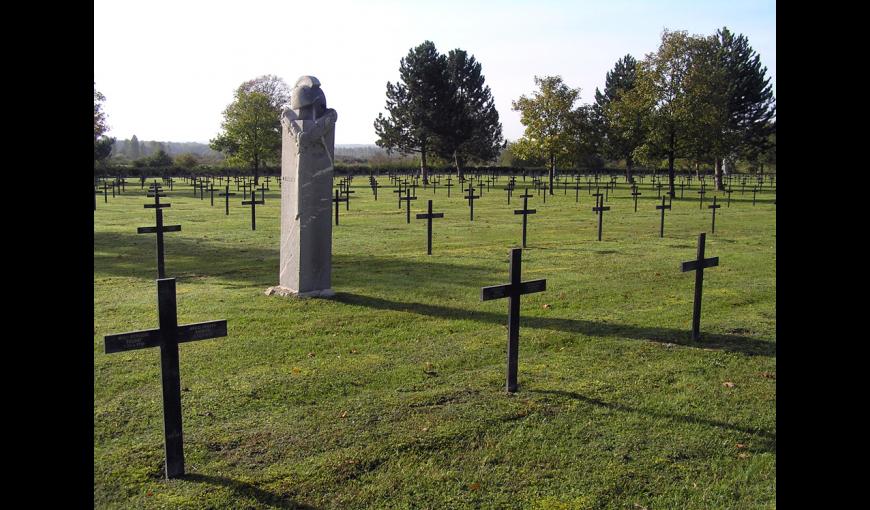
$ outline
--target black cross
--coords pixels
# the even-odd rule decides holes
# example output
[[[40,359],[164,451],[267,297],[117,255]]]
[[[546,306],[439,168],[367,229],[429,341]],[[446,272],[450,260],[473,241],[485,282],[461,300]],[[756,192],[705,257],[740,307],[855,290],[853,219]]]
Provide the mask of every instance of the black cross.
[[[242,205],[250,205],[252,214],[252,230],[256,230],[256,226],[255,205],[264,205],[265,201],[264,200],[258,201],[255,198],[255,192],[252,188],[252,197],[250,201],[244,201],[243,199]]]
[[[445,213],[432,213],[432,200],[428,200],[428,213],[425,214],[421,213],[416,214],[416,219],[427,219],[427,255],[432,255],[432,218],[443,218]]]
[[[335,198],[331,200],[335,203],[335,224],[339,226],[339,203],[343,201],[347,201],[348,199],[347,197],[343,198],[339,198],[340,193],[337,188],[335,191]]]
[[[346,195],[345,201],[346,205],[346,211],[349,211],[350,194],[354,193],[356,192],[349,189],[349,184],[347,184],[345,188],[340,187],[339,185],[340,192],[341,194]]]
[[[752,205],[755,206],[756,204],[756,194],[759,188],[755,187],[753,189],[753,200]]]
[[[104,203],[108,203],[108,193],[107,195],[108,189],[108,182],[107,184],[104,180],[103,183],[104,199]]]
[[[579,190],[582,188],[578,179],[575,183],[574,187],[575,191],[575,203],[579,203]]]
[[[593,207],[593,211],[595,211],[599,218],[598,225],[598,240],[601,241],[602,237],[603,212],[611,209],[609,207],[605,207],[599,193],[599,198],[596,199],[596,207]],[[598,204],[600,200],[600,205]]]
[[[696,192],[700,195],[699,209],[703,209],[704,198],[704,194],[705,196],[706,192],[703,186],[702,187],[699,191]]]
[[[156,203],[152,204],[145,204],[143,208],[155,208],[156,222],[156,226],[152,227],[137,227],[137,234],[155,233],[157,246],[157,266],[159,278],[165,278],[164,251],[164,247],[163,236],[164,232],[174,232],[181,231],[181,225],[172,225],[164,226],[163,221],[162,208],[171,207],[171,204],[166,203],[160,204],[160,197],[166,196],[156,192],[152,194],[149,192],[148,197],[154,197]]]
[[[376,202],[377,200],[378,193],[377,191],[379,187],[381,187],[382,186],[378,184],[376,180],[372,179],[371,186],[374,194],[374,198]]]
[[[253,187],[245,181],[246,182],[243,182],[241,186],[243,193],[243,199],[244,201],[247,197],[247,189]],[[238,190],[238,185],[237,188]],[[252,192],[253,194],[253,189]]]
[[[398,193],[398,208],[401,209],[402,194],[403,190],[402,182],[398,182],[398,189],[394,190],[393,189],[393,193]]]
[[[444,186],[447,187],[448,193],[448,199],[450,196],[450,188],[454,186],[451,182],[452,176],[448,176],[447,179],[447,184]]]
[[[400,195],[400,200],[406,201],[406,220],[409,225],[410,223],[410,200],[417,200],[417,196],[411,196],[411,192],[410,187],[406,189],[406,197],[401,197]]]
[[[227,184],[225,190],[226,188],[226,193],[219,193],[219,196],[223,196],[227,198],[225,199],[226,203],[226,215],[229,215],[229,197],[234,195],[235,197],[236,193],[230,193],[229,190],[229,184]]]
[[[727,194],[727,207],[730,208],[730,199],[732,191],[731,187],[728,188],[723,191]]]
[[[699,329],[700,325],[701,303],[703,276],[703,268],[719,266],[719,257],[704,259],[705,245],[705,233],[700,233],[698,238],[697,259],[682,263],[681,268],[681,272],[696,271],[694,299],[692,340],[700,340],[700,334]]]
[[[214,206],[214,194],[215,188],[213,184],[214,183],[212,183],[209,188],[210,194],[210,198],[211,206]]]
[[[474,199],[480,198],[480,196],[475,196],[473,193],[475,189],[471,184],[470,187],[464,190],[469,192],[469,195],[464,196],[465,199],[468,199],[470,208],[470,221],[473,221],[473,207]]]
[[[527,204],[528,199],[532,196],[528,194],[528,190],[526,187],[525,192],[522,196],[524,202],[523,205],[523,209],[519,210],[514,210],[514,214],[523,214],[522,244],[522,248],[526,248],[527,228],[527,216],[530,214],[535,214],[537,210],[533,209],[528,209]]]
[[[665,209],[671,209],[671,204],[666,204],[666,197],[662,197],[662,204],[656,206],[656,209],[661,209],[660,238],[663,238],[664,221],[665,215]]]
[[[596,193],[591,195],[595,197],[596,197],[596,208],[600,200],[603,205],[603,198],[602,200],[603,194],[600,193],[600,191],[599,187],[596,187]],[[594,208],[592,209],[597,212],[595,213],[598,214],[597,210]]]
[[[507,193],[507,202],[508,206],[510,204],[510,200],[512,196],[512,192],[514,188],[510,183],[504,189]]]
[[[158,302],[159,328],[104,336],[105,354],[155,347],[160,347],[165,447],[166,479],[176,478],[185,474],[184,464],[180,375],[178,345],[180,343],[227,336],[227,320],[220,320],[189,324],[179,326],[177,322],[176,287],[174,278],[157,280],[158,288]]]
[[[631,194],[633,196],[634,200],[634,212],[637,212],[637,202],[638,196],[642,195],[643,194],[639,192],[637,187],[633,185],[633,190]]]
[[[716,202],[716,196],[714,196],[712,205],[708,206],[708,208],[712,209],[712,224],[711,233],[715,233],[715,221],[716,209],[721,208],[721,205],[717,205]]]
[[[481,288],[481,301],[485,301],[509,297],[508,312],[507,378],[506,391],[512,393],[517,391],[518,354],[519,341],[520,295],[546,291],[546,279],[542,279],[525,282],[521,282],[521,259],[522,249],[514,247],[511,251],[510,274],[510,284],[490,286]]]

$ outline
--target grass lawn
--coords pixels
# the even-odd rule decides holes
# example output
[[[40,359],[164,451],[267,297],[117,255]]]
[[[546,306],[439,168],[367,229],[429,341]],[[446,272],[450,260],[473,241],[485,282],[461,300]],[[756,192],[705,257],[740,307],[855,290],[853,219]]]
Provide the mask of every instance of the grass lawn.
[[[409,226],[385,176],[376,202],[364,177],[356,177],[349,213],[341,203],[340,227],[333,226],[333,299],[298,300],[264,295],[265,288],[278,284],[280,191],[273,180],[254,232],[239,190],[225,216],[223,198],[194,198],[191,186],[178,183],[166,199],[165,224],[182,224],[182,231],[165,234],[166,276],[177,278],[178,324],[221,319],[228,320],[228,337],[180,345],[186,478],[165,481],[159,349],[105,355],[103,335],[157,327],[155,235],[138,235],[135,227],[154,225],[154,210],[141,207],[150,201],[132,178],[125,194],[104,203],[101,190],[94,215],[94,504],[100,508],[650,508],[776,508],[776,195],[766,184],[756,203],[735,184],[729,208],[722,193],[713,235],[709,208],[699,209],[696,180],[666,214],[664,239],[659,238],[660,201],[646,179],[636,213],[625,182],[609,195],[600,243],[593,199],[584,187],[577,205],[573,190],[530,199],[528,246],[523,253],[523,280],[547,278],[547,291],[522,297],[518,393],[505,393],[507,300],[480,302],[480,287],[508,282],[509,250],[521,244],[521,198],[506,204],[505,179],[474,204],[474,222],[458,188],[418,189]],[[720,266],[705,270],[701,342],[690,341],[694,273],[680,273],[680,262],[695,259],[698,233],[707,232],[706,257],[720,257]],[[433,221],[433,256],[426,256],[426,222],[413,219],[431,197],[444,218]]]

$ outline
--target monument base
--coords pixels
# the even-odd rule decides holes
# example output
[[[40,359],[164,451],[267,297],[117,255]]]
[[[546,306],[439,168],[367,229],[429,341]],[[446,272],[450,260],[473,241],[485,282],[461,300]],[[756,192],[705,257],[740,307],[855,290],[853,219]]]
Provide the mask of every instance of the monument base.
[[[284,297],[291,296],[289,297],[306,298],[327,298],[332,297],[336,294],[331,288],[327,289],[304,292],[301,293],[287,287],[279,286],[273,286],[266,289],[265,293],[267,296],[276,295]]]

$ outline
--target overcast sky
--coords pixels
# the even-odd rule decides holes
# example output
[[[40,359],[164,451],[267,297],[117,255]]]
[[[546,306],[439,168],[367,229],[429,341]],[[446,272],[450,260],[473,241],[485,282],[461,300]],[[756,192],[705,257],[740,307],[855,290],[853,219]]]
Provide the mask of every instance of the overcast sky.
[[[374,144],[373,120],[384,108],[386,83],[398,81],[399,60],[413,47],[430,39],[442,54],[458,47],[477,57],[493,95],[507,140],[515,140],[523,134],[519,113],[511,111],[511,101],[534,92],[533,76],[560,75],[570,87],[581,87],[580,103],[592,103],[596,86],[602,89],[606,73],[619,58],[629,53],[639,60],[657,49],[664,28],[708,36],[723,26],[746,36],[768,70],[775,93],[776,73],[775,1],[734,0],[710,2],[676,1],[472,1],[335,1],[329,0],[165,1],[94,0],[94,79],[97,89],[105,95],[110,137],[146,140],[206,143],[219,132],[223,110],[232,100],[233,90],[244,81],[266,74],[278,75],[292,87],[299,76],[310,74],[320,79],[329,107],[337,109],[336,144]]]

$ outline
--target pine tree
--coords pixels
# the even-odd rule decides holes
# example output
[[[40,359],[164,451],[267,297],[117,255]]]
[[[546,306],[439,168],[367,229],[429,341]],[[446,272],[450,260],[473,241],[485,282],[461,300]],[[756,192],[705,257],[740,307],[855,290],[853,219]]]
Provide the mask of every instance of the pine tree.
[[[374,127],[378,136],[377,145],[386,149],[388,153],[395,151],[402,153],[418,152],[421,156],[421,175],[424,183],[428,183],[427,157],[433,152],[438,134],[443,132],[449,121],[447,106],[451,100],[446,57],[438,53],[433,42],[426,41],[420,45],[410,50],[400,62],[400,80],[394,85],[388,81],[386,94],[387,98],[385,108],[388,113],[387,117],[380,112],[374,122]]]
[[[620,104],[625,94],[635,88],[637,77],[637,61],[629,53],[617,61],[613,69],[606,74],[606,80],[603,93],[596,88],[595,101],[592,107],[592,120],[599,132],[606,157],[626,160],[626,180],[633,183],[634,150],[642,144],[646,133],[643,127],[643,117]]]
[[[129,150],[129,156],[131,160],[139,159],[140,155],[140,151],[139,142],[137,137],[134,133],[130,141]]]

